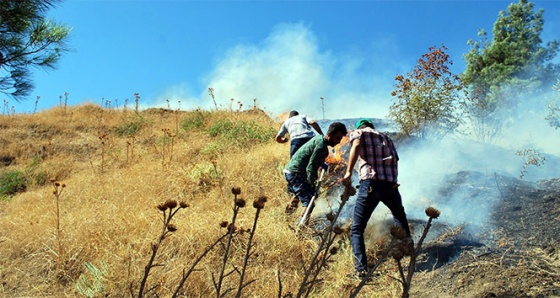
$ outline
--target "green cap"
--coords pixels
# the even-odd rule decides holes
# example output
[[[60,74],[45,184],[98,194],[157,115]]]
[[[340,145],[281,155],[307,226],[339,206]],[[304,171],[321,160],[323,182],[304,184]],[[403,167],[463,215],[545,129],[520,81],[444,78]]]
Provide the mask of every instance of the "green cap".
[[[357,122],[355,128],[356,126],[356,130],[357,129],[364,124],[368,124],[368,123],[373,125],[373,124],[369,119],[363,118],[361,119]]]

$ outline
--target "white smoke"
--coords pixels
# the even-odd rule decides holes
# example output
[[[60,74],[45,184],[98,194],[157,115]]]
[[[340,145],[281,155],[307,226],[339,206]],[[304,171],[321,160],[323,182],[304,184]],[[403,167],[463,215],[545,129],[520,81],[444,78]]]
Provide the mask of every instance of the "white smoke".
[[[199,95],[191,95],[184,85],[175,86],[157,97],[155,106],[165,106],[167,98],[174,102],[180,100],[183,109],[196,108],[212,109],[216,107],[206,88],[213,88],[216,103],[220,109],[239,109],[239,102],[243,105],[243,109],[252,107],[255,99],[257,107],[263,109],[274,117],[284,112],[295,109],[315,119],[326,118],[330,119],[354,117],[357,113],[373,117],[381,118],[387,114],[394,75],[406,67],[398,63],[387,63],[387,61],[403,61],[398,56],[398,49],[391,40],[380,40],[365,53],[356,49],[343,53],[333,53],[328,50],[322,50],[318,39],[308,26],[300,23],[287,23],[276,26],[267,38],[257,44],[241,44],[227,50],[223,56],[218,58],[214,68],[203,80],[204,89]]]

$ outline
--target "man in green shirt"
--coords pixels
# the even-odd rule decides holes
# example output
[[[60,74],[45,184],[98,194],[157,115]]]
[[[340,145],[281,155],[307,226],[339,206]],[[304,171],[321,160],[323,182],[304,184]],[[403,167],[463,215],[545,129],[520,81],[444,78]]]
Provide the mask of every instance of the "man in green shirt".
[[[333,122],[329,127],[326,136],[318,135],[314,137],[297,150],[284,169],[285,178],[288,184],[288,190],[292,193],[296,194],[298,201],[290,204],[286,210],[288,213],[292,213],[297,207],[297,202],[301,202],[303,207],[308,207],[311,200],[316,191],[315,187],[318,177],[318,169],[325,164],[325,160],[329,155],[329,151],[328,146],[333,147],[340,143],[343,137],[347,135],[347,129],[343,123],[337,122]]]

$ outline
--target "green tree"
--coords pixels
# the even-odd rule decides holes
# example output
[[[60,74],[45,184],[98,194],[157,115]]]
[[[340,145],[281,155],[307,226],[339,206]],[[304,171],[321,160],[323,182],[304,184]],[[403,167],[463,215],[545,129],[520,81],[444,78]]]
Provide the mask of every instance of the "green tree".
[[[553,90],[556,91],[555,94],[556,95],[553,99],[548,105],[548,112],[546,117],[545,118],[548,122],[550,126],[556,129],[560,128],[560,102],[556,97],[560,98],[560,78],[554,86],[553,85]]]
[[[395,76],[395,89],[392,93],[393,103],[389,110],[389,117],[395,122],[402,132],[409,136],[415,135],[422,138],[434,138],[441,137],[457,128],[461,122],[458,111],[462,98],[461,92],[463,85],[458,75],[452,73],[448,67],[453,64],[446,52],[447,48],[443,45],[439,48],[434,46],[429,48],[429,52],[425,54],[418,60],[418,64],[406,76],[400,75]]]
[[[9,95],[17,101],[22,101],[33,89],[31,78],[31,67],[46,68],[54,68],[61,55],[68,50],[65,43],[71,30],[69,27],[55,23],[45,17],[48,10],[61,0],[0,0],[0,92]]]
[[[504,124],[503,118],[498,116],[502,109],[516,104],[515,98],[520,94],[536,94],[548,90],[552,86],[560,71],[560,66],[552,62],[558,51],[559,47],[558,40],[550,41],[544,46],[540,36],[543,30],[544,21],[543,10],[535,11],[533,3],[523,0],[510,4],[507,10],[500,12],[493,28],[493,36],[491,42],[484,30],[479,30],[479,41],[469,40],[470,50],[464,57],[466,61],[466,68],[461,78],[469,91],[467,111],[475,127],[475,133],[483,140],[490,140],[501,130]]]

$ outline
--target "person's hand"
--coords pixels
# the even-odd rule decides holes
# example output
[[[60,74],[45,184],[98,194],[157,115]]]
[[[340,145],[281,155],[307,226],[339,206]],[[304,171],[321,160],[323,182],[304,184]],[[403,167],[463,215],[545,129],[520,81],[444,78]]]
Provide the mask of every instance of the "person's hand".
[[[345,174],[343,179],[343,183],[350,183],[351,181],[352,172],[351,171],[347,171]]]
[[[329,166],[327,162],[323,162],[320,166],[320,168],[326,171],[327,171]]]

